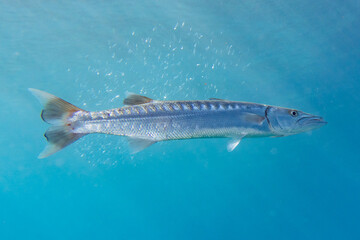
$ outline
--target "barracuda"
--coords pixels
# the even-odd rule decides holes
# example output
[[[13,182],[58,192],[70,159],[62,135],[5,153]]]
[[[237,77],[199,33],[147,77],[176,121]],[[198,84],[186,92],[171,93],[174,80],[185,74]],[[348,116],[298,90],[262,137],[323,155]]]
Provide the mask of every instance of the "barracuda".
[[[320,117],[305,113],[297,110],[260,104],[214,99],[199,101],[160,101],[134,94],[129,95],[124,101],[125,107],[102,111],[92,112],[83,110],[51,94],[35,89],[29,89],[43,105],[41,116],[43,120],[51,125],[44,135],[49,143],[38,158],[45,158],[69,145],[87,134],[98,133],[127,136],[133,153],[138,152],[159,141],[198,138],[230,138],[227,148],[228,152],[234,150],[243,138],[254,137],[277,137],[291,135],[319,128],[327,123]]]

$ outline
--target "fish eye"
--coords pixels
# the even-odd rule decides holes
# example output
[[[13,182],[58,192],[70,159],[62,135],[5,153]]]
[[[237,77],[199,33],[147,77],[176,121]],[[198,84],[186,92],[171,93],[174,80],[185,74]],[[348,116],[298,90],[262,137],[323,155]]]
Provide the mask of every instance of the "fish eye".
[[[298,116],[298,112],[295,110],[291,110],[290,109],[289,114],[294,117]]]

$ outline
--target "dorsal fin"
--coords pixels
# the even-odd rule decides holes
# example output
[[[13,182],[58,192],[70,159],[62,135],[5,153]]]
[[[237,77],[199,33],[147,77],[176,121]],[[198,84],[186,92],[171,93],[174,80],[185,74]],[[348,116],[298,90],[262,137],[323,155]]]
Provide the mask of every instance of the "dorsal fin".
[[[126,105],[136,105],[148,103],[153,102],[154,100],[150,98],[141,95],[130,93],[129,93],[127,97],[124,99],[123,104]]]

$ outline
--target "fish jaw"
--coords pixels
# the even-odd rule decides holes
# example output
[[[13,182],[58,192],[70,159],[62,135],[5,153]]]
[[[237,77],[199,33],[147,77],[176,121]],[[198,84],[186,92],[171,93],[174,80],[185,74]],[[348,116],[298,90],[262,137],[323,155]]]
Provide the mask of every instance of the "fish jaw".
[[[327,124],[327,120],[326,122],[322,117],[308,114],[308,116],[305,116],[301,118],[297,121],[297,124],[300,125],[304,132],[307,131],[309,131],[317,129]]]

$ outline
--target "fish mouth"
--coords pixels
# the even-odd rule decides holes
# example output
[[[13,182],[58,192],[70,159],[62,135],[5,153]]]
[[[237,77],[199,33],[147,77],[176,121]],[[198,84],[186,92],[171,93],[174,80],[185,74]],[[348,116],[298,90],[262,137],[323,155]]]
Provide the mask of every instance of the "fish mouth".
[[[317,128],[327,124],[327,123],[322,117],[318,116],[306,116],[301,118],[296,122],[299,124],[304,127],[313,128]]]

